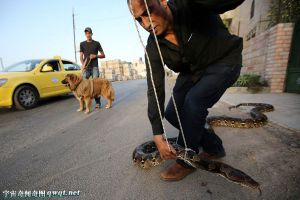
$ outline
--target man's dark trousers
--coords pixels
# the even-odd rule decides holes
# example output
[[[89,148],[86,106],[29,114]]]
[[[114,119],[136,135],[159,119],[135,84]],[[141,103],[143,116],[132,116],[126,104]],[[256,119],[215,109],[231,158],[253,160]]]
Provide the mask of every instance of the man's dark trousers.
[[[192,75],[188,73],[180,73],[177,79],[173,90],[173,94],[176,102],[188,148],[190,148],[197,152],[200,146],[208,153],[217,154],[224,151],[221,139],[217,135],[210,132],[205,128],[206,118],[208,114],[208,108],[210,108],[219,100],[229,86],[230,87],[237,80],[240,74],[241,65],[215,64],[207,67],[201,79],[195,83],[192,82]],[[165,112],[165,118],[175,127],[180,130],[172,99],[170,99]],[[181,134],[178,140],[178,144],[184,147],[184,143]]]
[[[99,68],[97,67],[86,67],[88,68],[84,71],[82,77],[83,75],[83,79],[88,79],[92,76],[93,79],[98,78],[99,78]],[[100,108],[101,104],[101,100],[100,98],[102,97],[95,97],[96,106],[98,105]]]

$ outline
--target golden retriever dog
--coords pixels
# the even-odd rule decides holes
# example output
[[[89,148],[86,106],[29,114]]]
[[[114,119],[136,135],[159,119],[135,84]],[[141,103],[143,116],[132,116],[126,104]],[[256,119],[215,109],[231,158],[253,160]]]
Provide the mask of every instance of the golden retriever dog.
[[[86,114],[90,113],[90,110],[93,98],[102,96],[106,99],[108,103],[106,106],[107,109],[112,107],[112,102],[113,102],[115,98],[115,94],[111,82],[107,80],[102,78],[98,78],[91,80],[86,80],[74,74],[67,74],[62,82],[62,84],[64,84],[70,88],[74,95],[79,101],[80,102],[80,106],[78,110],[76,111],[80,112],[83,111],[84,103],[85,103],[86,110],[85,112]]]

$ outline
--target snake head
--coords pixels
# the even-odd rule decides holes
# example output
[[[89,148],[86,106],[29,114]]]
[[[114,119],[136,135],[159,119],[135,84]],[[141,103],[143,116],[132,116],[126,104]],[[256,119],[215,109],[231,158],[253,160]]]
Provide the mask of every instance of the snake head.
[[[195,168],[197,168],[197,164],[194,162],[198,160],[196,159],[194,159],[198,157],[195,151],[191,149],[183,149],[178,151],[177,151],[176,155],[178,159],[182,160],[183,161],[189,165]]]

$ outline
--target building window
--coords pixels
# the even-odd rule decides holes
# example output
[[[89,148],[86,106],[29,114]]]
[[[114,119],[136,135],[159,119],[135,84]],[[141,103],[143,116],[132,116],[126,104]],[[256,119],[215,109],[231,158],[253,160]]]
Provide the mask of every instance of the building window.
[[[252,19],[254,15],[255,5],[255,0],[253,0],[251,6],[250,20],[251,19]]]

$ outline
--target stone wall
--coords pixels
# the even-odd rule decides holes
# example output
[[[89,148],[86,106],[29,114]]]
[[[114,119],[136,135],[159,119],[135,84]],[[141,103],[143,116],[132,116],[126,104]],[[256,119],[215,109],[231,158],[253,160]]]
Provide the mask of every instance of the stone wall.
[[[248,41],[244,42],[243,61],[243,66],[242,73],[254,73],[259,75],[265,80],[267,80],[273,93],[279,93],[284,92],[285,86],[286,73],[287,69],[290,49],[293,31],[294,24],[290,23],[286,23],[282,24],[279,24],[264,32]]]

